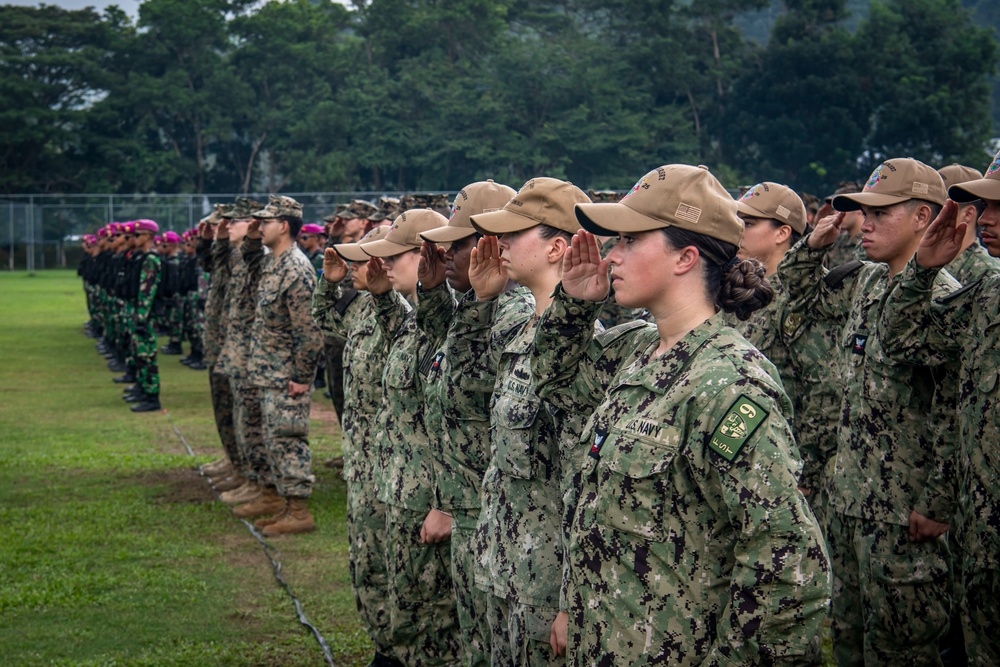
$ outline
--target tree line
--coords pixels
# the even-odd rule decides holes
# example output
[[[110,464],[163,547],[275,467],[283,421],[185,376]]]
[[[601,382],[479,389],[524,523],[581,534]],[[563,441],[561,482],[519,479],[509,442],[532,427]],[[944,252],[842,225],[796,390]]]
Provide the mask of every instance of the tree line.
[[[822,195],[844,179],[858,179],[886,156],[912,156],[937,166],[955,161],[982,168],[987,158],[1000,12],[992,4],[953,0],[873,0],[864,19],[853,17],[846,0],[783,0],[764,44],[748,39],[741,23],[755,12],[774,9],[768,0],[362,0],[349,7],[328,0],[145,0],[135,21],[118,8],[73,10],[0,5],[0,190],[8,193],[277,192],[451,189],[487,176],[515,185],[536,174],[559,177],[589,188],[626,188],[649,166],[671,162],[706,163],[728,186],[767,178]]]

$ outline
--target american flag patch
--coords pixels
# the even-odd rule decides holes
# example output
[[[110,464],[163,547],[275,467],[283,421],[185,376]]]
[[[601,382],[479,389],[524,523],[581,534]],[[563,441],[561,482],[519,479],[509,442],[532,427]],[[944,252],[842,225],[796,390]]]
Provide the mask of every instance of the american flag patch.
[[[681,203],[676,210],[675,217],[682,220],[697,224],[699,221],[702,211],[701,209],[687,204]]]

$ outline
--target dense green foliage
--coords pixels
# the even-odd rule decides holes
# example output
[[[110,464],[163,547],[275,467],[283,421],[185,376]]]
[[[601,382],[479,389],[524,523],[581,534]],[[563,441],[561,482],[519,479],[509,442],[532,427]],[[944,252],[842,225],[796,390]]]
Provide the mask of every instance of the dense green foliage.
[[[820,192],[843,179],[865,175],[872,164],[889,155],[912,155],[938,165],[958,160],[982,167],[994,123],[991,113],[1000,16],[994,3],[942,0],[759,0],[356,0],[352,9],[330,0],[274,0],[262,5],[248,0],[145,0],[134,23],[123,12],[0,6],[0,192],[206,192],[454,189],[476,178],[491,177],[516,185],[533,174],[564,177],[586,187],[628,187],[646,168],[668,162],[706,163],[730,185],[765,178]]]

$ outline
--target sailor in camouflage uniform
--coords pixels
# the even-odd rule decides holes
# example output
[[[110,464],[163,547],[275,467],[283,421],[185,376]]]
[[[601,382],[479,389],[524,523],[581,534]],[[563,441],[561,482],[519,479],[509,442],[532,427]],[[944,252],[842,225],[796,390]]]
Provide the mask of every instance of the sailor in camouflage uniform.
[[[482,484],[482,509],[476,529],[480,565],[475,582],[487,592],[493,665],[565,665],[567,614],[566,508],[562,499],[576,484],[580,449],[579,438],[585,415],[563,411],[537,397],[530,361],[537,323],[561,277],[563,257],[573,233],[579,229],[573,205],[590,201],[586,194],[568,182],[545,177],[530,179],[501,210],[472,216],[473,227],[488,236],[481,239],[471,259],[469,275],[476,299],[464,298],[457,319],[474,324],[489,319],[497,307],[497,299],[511,279],[531,290],[535,309],[523,315],[492,341],[488,327],[468,327],[483,343],[490,342],[488,360],[497,375],[491,405],[491,456]],[[460,328],[459,335],[470,336]]]
[[[316,283],[315,271],[294,241],[302,223],[302,205],[290,197],[272,195],[266,208],[254,213],[247,235],[249,240],[261,234],[263,243],[272,251],[262,260],[247,368],[247,383],[259,390],[265,448],[275,487],[266,486],[257,502],[261,513],[273,515],[254,523],[266,537],[314,531],[315,525],[308,506],[314,480],[308,439],[312,384],[322,346],[322,338],[311,313],[311,302]]]
[[[983,200],[976,199],[972,201],[963,201],[959,206],[957,221],[965,224],[966,232],[960,253],[943,268],[965,287],[987,276],[1000,271],[1000,259],[991,256],[978,240],[977,220],[985,208]],[[956,164],[953,164],[938,170],[947,188],[970,181],[982,179],[982,173],[975,169]]]
[[[1000,360],[997,324],[1000,320],[1000,277],[995,272],[943,298],[934,299],[940,267],[950,265],[965,243],[965,223],[959,217],[960,210],[970,201],[980,200],[983,212],[978,221],[984,244],[992,256],[1000,256],[1000,153],[988,168],[986,177],[949,187],[951,200],[926,234],[914,258],[907,266],[890,295],[883,317],[885,350],[893,357],[935,366],[961,361],[958,469],[959,508],[956,514],[957,540],[961,548],[958,566],[961,595],[961,613],[969,664],[979,667],[1000,665],[1000,638],[994,625],[1000,613],[1000,453],[1000,421],[997,410],[1000,391]]]
[[[481,484],[490,456],[490,400],[496,378],[496,366],[482,363],[489,358],[490,341],[494,335],[501,336],[533,313],[534,303],[529,291],[523,288],[508,289],[484,308],[462,308],[456,311],[431,366],[426,386],[425,419],[438,455],[434,456],[436,509],[447,515],[437,534],[451,531],[451,571],[462,641],[462,664],[466,667],[481,667],[490,664],[490,640],[487,618],[487,596],[475,583],[475,528],[481,509]],[[470,216],[502,208],[516,192],[510,187],[487,180],[467,185],[457,194],[447,226],[421,233],[424,242],[420,272],[421,290],[438,290],[444,281],[464,301],[472,298],[468,264],[478,239]],[[417,323],[420,328],[441,326],[442,322],[427,322],[418,301]],[[424,532],[435,533],[435,526],[425,522]]]
[[[379,488],[377,482],[378,415],[382,404],[381,386],[387,353],[386,341],[378,324],[374,307],[366,282],[369,257],[359,245],[383,239],[390,228],[386,225],[374,228],[358,243],[343,243],[326,249],[323,273],[313,297],[313,315],[323,335],[344,342],[344,412],[341,418],[344,457],[343,476],[347,484],[347,521],[349,545],[349,569],[357,608],[375,649],[372,667],[389,667],[400,664],[394,658],[390,631],[389,594],[386,561],[386,504],[378,499]],[[345,290],[344,281],[351,279],[351,287]]]
[[[947,195],[939,174],[921,162],[908,158],[887,160],[875,170],[861,193],[838,195],[832,205],[841,212],[821,220],[816,229],[788,254],[779,269],[792,309],[806,319],[825,320],[843,325],[843,339],[839,351],[844,385],[841,426],[829,501],[828,541],[835,579],[832,612],[835,654],[839,664],[940,664],[939,642],[948,630],[953,599],[946,532],[955,508],[954,451],[957,369],[952,366],[927,368],[891,361],[882,345],[882,311],[892,278],[902,270]],[[872,261],[847,279],[848,287],[835,292],[828,288],[821,260],[838,235],[845,211],[863,210],[862,243]],[[942,272],[933,287],[938,296],[956,290],[957,282]]]
[[[450,548],[447,535],[428,535],[424,530],[429,514],[440,514],[434,494],[434,455],[425,419],[424,400],[427,377],[442,334],[451,316],[452,301],[446,285],[425,293],[417,288],[417,271],[420,259],[421,233],[444,225],[447,218],[433,211],[423,209],[404,212],[393,223],[385,238],[360,246],[371,257],[366,281],[374,303],[378,323],[389,348],[382,384],[383,402],[379,417],[380,472],[379,497],[387,506],[386,532],[391,642],[399,661],[414,666],[458,664],[460,652],[458,626],[450,570]],[[423,319],[443,322],[435,329],[417,327],[416,313],[404,298],[419,299]]]
[[[599,234],[620,233],[620,242],[603,261],[594,235],[579,231],[565,262],[562,285],[538,327],[531,364],[541,397],[568,411],[591,415],[583,434],[582,481],[570,538],[570,572],[577,601],[572,616],[578,642],[574,656],[576,665],[728,665],[793,664],[802,660],[811,638],[818,632],[830,599],[829,563],[818,527],[796,483],[800,465],[786,417],[791,408],[772,365],[727,324],[719,309],[745,317],[772,298],[759,263],[735,259],[743,229],[733,199],[705,168],[669,164],[647,174],[619,204],[579,205],[576,210],[582,226]],[[591,323],[609,291],[608,266],[620,303],[649,309],[657,325],[634,321],[594,336]]]
[[[823,263],[826,268],[832,269],[852,261],[867,261],[868,257],[861,245],[861,227],[864,217],[862,211],[850,211],[845,213],[844,220],[840,228],[840,234],[826,253]],[[825,198],[824,205],[819,211],[814,220],[833,214],[832,201],[837,195],[855,193],[861,190],[861,184],[853,182],[845,182],[840,184],[834,194]]]

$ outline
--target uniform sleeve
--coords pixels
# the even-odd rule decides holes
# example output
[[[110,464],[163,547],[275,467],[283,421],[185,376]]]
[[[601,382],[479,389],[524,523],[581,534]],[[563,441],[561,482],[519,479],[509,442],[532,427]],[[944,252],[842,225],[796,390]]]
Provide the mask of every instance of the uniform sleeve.
[[[240,250],[243,260],[247,268],[247,285],[252,286],[254,291],[259,282],[265,256],[262,239],[253,239],[246,237],[242,242]]]
[[[140,276],[137,297],[137,310],[146,313],[150,312],[159,286],[161,275],[160,269],[161,265],[161,260],[159,255],[152,253],[147,255],[142,259],[143,263],[140,272]]]
[[[199,237],[196,246],[196,257],[203,271],[210,273],[213,272],[214,264],[213,241]]]
[[[383,294],[372,296],[377,315],[376,320],[386,342],[386,352],[387,356],[396,340],[396,334],[405,323],[407,317],[411,311],[410,306],[400,294],[393,289]]]
[[[233,250],[231,243],[228,239],[218,239],[213,242],[211,248],[213,275],[213,285],[218,277],[219,284],[228,283],[231,277],[232,269],[231,265]]]
[[[323,348],[323,343],[320,331],[312,315],[312,311],[310,306],[315,284],[315,277],[309,272],[290,276],[289,284],[285,292],[289,316],[292,341],[291,359],[292,365],[291,380],[299,384],[309,384],[314,379],[319,356]]]
[[[822,264],[829,248],[813,249],[807,245],[808,235],[800,240],[785,256],[778,268],[779,278],[786,292],[787,311],[805,315],[811,320],[817,320],[841,322],[845,321],[850,311],[852,303],[853,289],[830,289],[824,280],[828,272]],[[853,281],[857,278],[853,276],[847,279]]]
[[[425,291],[418,286],[418,294],[416,312],[416,322],[417,326],[429,340],[434,342],[435,346],[446,338],[456,303],[451,290],[446,281],[431,290]]]
[[[321,277],[317,281],[317,285],[312,298],[312,315],[323,334],[343,341],[347,340],[348,334],[353,323],[355,314],[360,302],[360,293],[353,289],[348,291],[338,289],[337,285]]]
[[[795,481],[794,438],[770,393],[752,384],[733,384],[728,385],[715,395],[687,431],[693,434],[688,444],[695,481],[708,499],[719,498],[716,513],[725,516],[735,534],[728,602],[720,612],[716,639],[704,664],[713,666],[746,665],[770,662],[783,665],[801,661],[812,638],[818,634],[828,612],[832,586],[829,561],[822,535]],[[730,461],[711,447],[731,421],[733,412],[749,422],[764,417],[738,448]],[[742,402],[748,396],[753,403]]]

